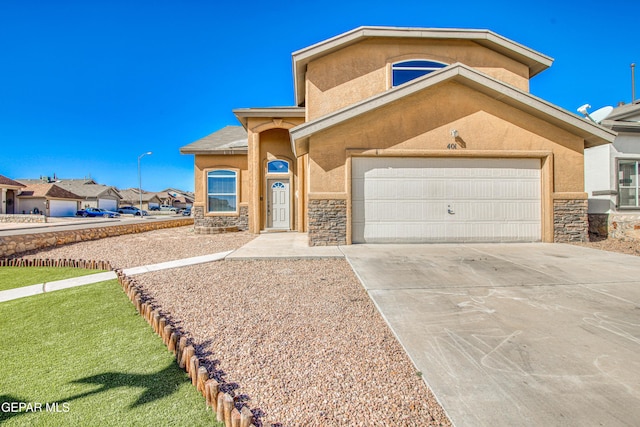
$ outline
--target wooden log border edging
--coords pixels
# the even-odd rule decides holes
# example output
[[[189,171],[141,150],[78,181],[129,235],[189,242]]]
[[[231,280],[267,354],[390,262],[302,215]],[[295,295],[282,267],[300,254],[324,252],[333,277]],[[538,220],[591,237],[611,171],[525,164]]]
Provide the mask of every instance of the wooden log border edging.
[[[138,312],[152,327],[155,333],[161,337],[169,352],[173,353],[180,368],[185,370],[191,380],[192,384],[205,398],[207,407],[211,408],[216,415],[217,421],[224,423],[225,427],[255,427],[253,413],[232,391],[224,392],[222,383],[211,377],[207,369],[197,355],[194,346],[189,344],[187,337],[172,325],[168,318],[162,315],[160,310],[154,307],[144,294],[141,287],[134,278],[130,278],[120,270],[116,270],[118,280],[124,291],[135,307]]]
[[[113,269],[110,263],[106,261],[86,260],[60,259],[35,259],[13,258],[4,258],[0,260],[0,267],[68,267],[84,269],[103,270],[111,271]]]
[[[232,391],[223,392],[224,384],[210,377],[208,370],[201,362],[196,353],[194,346],[189,344],[187,337],[173,326],[169,320],[163,316],[158,308],[154,308],[135,279],[128,277],[120,270],[116,270],[117,279],[127,296],[134,305],[139,314],[151,325],[155,333],[161,337],[169,352],[173,353],[180,368],[185,370],[191,380],[192,384],[204,397],[207,405],[215,412],[217,421],[225,423],[225,427],[256,427],[252,411],[234,395]],[[114,270],[108,261],[61,259],[42,259],[2,258],[0,262],[0,267],[68,267],[101,270]]]

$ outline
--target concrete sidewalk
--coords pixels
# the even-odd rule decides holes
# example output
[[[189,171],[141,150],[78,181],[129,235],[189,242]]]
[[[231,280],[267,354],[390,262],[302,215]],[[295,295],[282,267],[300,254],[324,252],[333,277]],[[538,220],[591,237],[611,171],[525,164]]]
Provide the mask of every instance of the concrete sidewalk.
[[[117,275],[114,271],[110,271],[73,278],[16,288],[4,291],[0,291],[0,302],[2,302],[29,296],[90,284],[96,283],[108,280],[116,279]],[[167,269],[176,268],[192,265],[222,260],[233,251],[212,254],[182,259],[132,268],[123,269],[124,273],[129,276]]]
[[[343,258],[344,255],[338,246],[320,246],[310,247],[308,244],[308,234],[296,232],[274,232],[272,233],[263,233],[242,247],[236,250],[225,259],[230,260],[263,259],[277,259],[281,258],[300,259],[339,258]]]
[[[308,234],[293,232],[284,232],[280,233],[268,233],[262,234],[244,246],[235,250],[182,259],[155,264],[123,269],[124,273],[129,276],[157,271],[222,260],[272,259],[285,258],[295,259],[342,258],[345,256],[338,246],[324,247],[308,247]],[[0,302],[11,300],[67,288],[86,285],[116,278],[115,272],[105,272],[69,279],[39,284],[12,289],[0,292]],[[78,226],[85,226],[85,223]]]

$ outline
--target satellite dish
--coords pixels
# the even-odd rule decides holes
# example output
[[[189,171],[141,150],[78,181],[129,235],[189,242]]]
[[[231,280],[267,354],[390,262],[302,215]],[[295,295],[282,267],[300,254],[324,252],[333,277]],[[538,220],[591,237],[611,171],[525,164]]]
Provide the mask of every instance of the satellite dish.
[[[614,108],[611,106],[606,106],[597,110],[590,114],[592,120],[599,124],[600,123],[608,116],[610,115]]]

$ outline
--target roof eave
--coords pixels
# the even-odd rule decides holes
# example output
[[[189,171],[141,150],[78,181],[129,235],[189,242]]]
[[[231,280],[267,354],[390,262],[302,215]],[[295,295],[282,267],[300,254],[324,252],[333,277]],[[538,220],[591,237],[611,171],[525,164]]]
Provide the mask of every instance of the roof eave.
[[[218,150],[220,149],[213,149],[209,150],[205,149],[183,150],[184,147],[179,150],[181,154],[206,155],[244,155],[248,154],[248,148],[226,149]]]
[[[615,120],[605,120],[601,122],[602,127],[603,126],[617,132],[640,133],[640,122],[627,122]]]
[[[305,117],[305,108],[294,106],[289,107],[277,107],[255,108],[241,108],[232,110],[232,111],[236,118],[242,125],[247,130],[248,120],[250,118],[284,118]]]

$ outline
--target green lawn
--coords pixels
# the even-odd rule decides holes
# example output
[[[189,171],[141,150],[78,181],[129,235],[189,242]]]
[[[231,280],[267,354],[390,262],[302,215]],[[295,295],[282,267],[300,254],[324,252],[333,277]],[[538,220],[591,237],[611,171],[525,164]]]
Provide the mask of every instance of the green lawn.
[[[61,267],[0,267],[0,291],[31,285],[77,277],[102,272],[105,270],[96,270]]]
[[[117,282],[114,280],[0,303],[0,425],[7,426],[205,426],[217,425],[212,410],[207,410],[204,399],[191,384],[185,372],[178,367],[173,357],[145,321],[137,313]],[[23,402],[27,410],[17,414],[12,410],[11,402]]]

